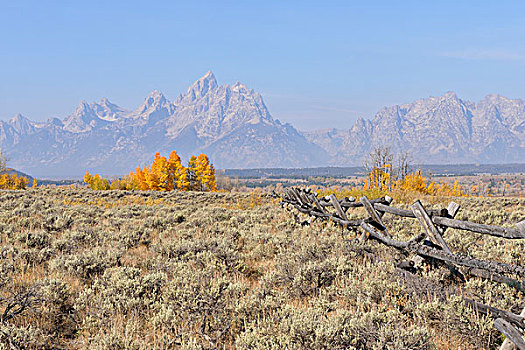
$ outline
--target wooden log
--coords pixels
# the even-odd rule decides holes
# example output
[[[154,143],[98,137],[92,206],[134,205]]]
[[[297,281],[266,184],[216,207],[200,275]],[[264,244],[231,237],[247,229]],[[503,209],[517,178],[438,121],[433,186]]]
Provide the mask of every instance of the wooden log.
[[[306,208],[295,203],[290,203],[295,209],[302,213],[310,216],[319,217],[323,218],[327,220],[330,220],[341,226],[346,227],[356,227],[360,226],[360,225],[363,220],[347,220],[341,219],[329,213],[322,213],[317,211],[310,208]]]
[[[402,242],[393,240],[378,232],[370,225],[364,222],[359,225],[373,237],[383,243],[398,249],[400,249],[415,253],[427,257],[432,258],[457,265],[487,270],[499,274],[510,274],[517,275],[521,277],[525,277],[525,268],[520,266],[511,265],[497,262],[480,260],[473,258],[456,255],[440,250],[420,244],[411,244],[408,242]]]
[[[339,201],[342,208],[344,208],[344,209],[361,207],[364,205],[360,202],[355,202],[347,201],[341,200],[343,201]],[[329,196],[326,196],[319,199],[321,205],[325,207],[328,206],[332,206]],[[376,203],[380,203],[384,204],[386,203],[385,198],[378,198],[376,199],[370,200],[371,203],[375,205]]]
[[[491,306],[480,303],[474,300],[467,298],[463,298],[464,302],[469,306],[473,308],[476,312],[496,318],[500,318],[504,319],[513,324],[521,328],[525,327],[525,318],[522,316],[513,313],[509,311],[502,310]]]
[[[289,188],[287,192],[289,197],[290,197],[291,202],[296,203],[300,205],[302,204],[295,192],[294,188]]]
[[[430,210],[427,212],[431,217],[433,223],[450,228],[462,229],[474,232],[510,239],[520,239],[525,238],[525,220],[522,221],[515,225],[516,229],[501,227],[497,226],[474,223],[466,221],[456,220],[447,216],[453,216],[451,215],[454,210],[449,205],[449,209],[445,210]],[[406,210],[385,205],[381,203],[374,203],[374,208],[379,211],[385,212],[404,217],[409,217],[416,218],[415,214],[410,210]],[[459,205],[456,204],[458,208],[459,210]]]
[[[350,198],[345,197],[341,203],[343,204],[348,203],[354,203],[356,199],[353,197],[348,197]],[[341,205],[345,214],[350,208],[351,207]]]
[[[374,208],[372,204],[366,196],[363,196],[360,200],[368,214],[372,219],[374,222],[378,224],[380,229],[389,237],[391,237],[382,220],[382,214],[379,214]]]
[[[501,263],[497,262],[481,260],[473,258],[456,255],[421,245],[414,250],[418,254],[451,263],[457,265],[465,266],[475,268],[484,269],[499,274],[508,274],[517,275],[521,277],[525,277],[525,268],[518,266]]]
[[[347,217],[341,206],[339,202],[334,194],[332,194],[329,196],[332,204],[336,210],[337,213],[341,219],[348,221]]]
[[[450,228],[454,228],[459,229],[500,237],[508,239],[521,239],[525,238],[525,229],[522,225],[523,221],[516,225],[518,228],[515,229],[502,227],[491,225],[480,224],[471,222],[452,219],[444,217],[433,217],[432,222],[439,225],[446,226]]]
[[[441,234],[437,228],[432,221],[430,217],[418,199],[411,207],[414,214],[417,218],[433,242],[438,245],[442,247],[444,251],[448,253],[452,253],[450,249],[444,240]]]
[[[499,350],[512,350],[516,349],[516,347],[514,343],[508,338],[506,338],[501,346]],[[521,311],[520,316],[525,316],[525,308],[523,308],[522,313]]]
[[[405,250],[410,250],[409,248],[409,244],[408,242],[404,242],[396,241],[380,233],[373,228],[370,224],[363,222],[362,222],[360,226],[362,228],[367,232],[373,237],[383,243],[387,245],[398,249]]]
[[[452,218],[454,218],[458,211],[460,207],[459,204],[458,204],[454,202],[450,202],[446,210],[447,210],[447,214]],[[417,267],[419,267],[425,259],[419,255],[415,255],[412,259]],[[454,268],[452,268],[451,271],[454,274],[460,277],[460,279],[464,281],[464,276],[461,272]],[[444,232],[446,231],[447,227],[441,225],[438,229],[442,236],[443,236]],[[442,214],[444,210],[439,210],[440,214]]]
[[[384,212],[399,216],[413,218],[417,218],[411,210],[409,210],[392,207],[382,203],[374,203],[373,206],[377,211]],[[447,216],[448,214],[446,209],[442,209],[438,210],[428,210],[427,212],[431,217],[438,216]]]
[[[495,328],[501,332],[516,345],[519,350],[525,350],[525,341],[521,332],[516,329],[511,323],[502,318],[497,318],[494,322]]]
[[[408,261],[403,261],[397,264],[396,267],[400,269],[402,269],[408,271],[412,273],[414,273],[418,270],[416,270],[414,261],[410,260],[406,260]]]
[[[298,191],[298,194],[303,203],[307,205],[311,205],[311,200],[306,195],[304,191]]]
[[[305,204],[302,200],[300,196],[299,195],[297,188],[292,188],[292,192],[297,202],[301,205]]]
[[[522,220],[522,221],[516,224],[515,225],[516,229],[523,234],[525,234],[525,220]]]
[[[320,204],[316,195],[314,194],[309,194],[310,197],[312,201],[314,207],[319,211],[323,213],[327,213],[326,212],[322,206]]]
[[[499,274],[482,269],[472,268],[464,270],[464,273],[477,277],[489,280],[500,283],[504,283],[517,290],[525,293],[525,282],[521,281]]]

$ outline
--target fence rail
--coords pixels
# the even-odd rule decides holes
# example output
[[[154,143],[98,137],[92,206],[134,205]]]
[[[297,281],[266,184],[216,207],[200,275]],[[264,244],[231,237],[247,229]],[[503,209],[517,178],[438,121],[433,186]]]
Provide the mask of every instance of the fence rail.
[[[525,220],[515,224],[515,228],[510,228],[476,223],[454,219],[460,207],[457,203],[451,202],[447,208],[436,210],[426,210],[419,200],[413,203],[410,209],[402,209],[391,206],[393,199],[387,196],[369,200],[365,195],[358,202],[354,197],[339,199],[334,195],[320,197],[308,188],[287,188],[282,196],[274,192],[274,196],[280,198],[282,206],[291,206],[301,213],[308,215],[308,220],[301,221],[295,216],[297,224],[309,225],[316,220],[331,221],[343,228],[356,230],[360,228],[363,232],[358,239],[363,242],[371,238],[387,246],[415,255],[412,260],[400,263],[398,267],[412,272],[418,261],[439,261],[449,268],[450,272],[461,281],[465,281],[468,275],[507,284],[525,293],[525,283],[520,279],[525,277],[525,267],[470,257],[453,253],[442,236],[448,228],[458,229],[508,239],[525,239]],[[479,312],[493,317],[495,327],[507,337],[501,349],[509,349],[509,339],[519,350],[525,350],[525,342],[523,335],[525,328],[525,320],[524,316],[482,304],[470,299],[464,299],[465,303]],[[396,241],[382,220],[385,213],[404,217],[417,219],[422,227],[422,231],[409,241]],[[346,214],[350,209],[361,207],[365,209],[367,216],[357,220],[349,220]]]

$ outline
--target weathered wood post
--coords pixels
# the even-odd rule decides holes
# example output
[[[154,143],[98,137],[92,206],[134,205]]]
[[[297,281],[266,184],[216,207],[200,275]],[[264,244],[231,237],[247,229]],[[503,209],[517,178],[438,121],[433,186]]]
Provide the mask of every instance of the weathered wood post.
[[[516,347],[515,343],[512,342],[511,339],[507,337],[504,341],[500,348],[500,350],[512,350],[516,349]],[[524,307],[522,311],[519,315],[525,317],[525,309]]]
[[[509,322],[502,318],[497,318],[494,322],[494,326],[507,337],[507,338],[511,341],[517,346],[519,350],[525,350],[525,341],[522,334]]]
[[[385,226],[382,220],[382,216],[384,215],[384,212],[379,212],[374,208],[372,204],[366,196],[363,196],[360,201],[370,217],[377,225],[380,230],[385,233],[388,238],[392,237]],[[366,241],[367,237],[367,233],[365,232],[360,236],[359,240],[362,242]],[[388,206],[392,202],[392,198],[388,196],[384,198]]]

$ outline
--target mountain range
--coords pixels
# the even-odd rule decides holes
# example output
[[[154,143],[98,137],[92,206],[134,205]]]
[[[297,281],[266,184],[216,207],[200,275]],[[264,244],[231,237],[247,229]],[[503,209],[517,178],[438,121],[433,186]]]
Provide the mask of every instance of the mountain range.
[[[153,90],[136,110],[127,110],[112,103],[105,98],[98,102],[81,102],[72,114],[63,119],[53,118],[41,123],[32,121],[19,114],[8,121],[0,121],[0,147],[8,158],[10,166],[39,177],[82,175],[86,170],[108,174],[125,174],[139,165],[150,163],[155,152],[167,154],[175,148],[186,161],[191,154],[206,153],[217,168],[307,167],[331,165],[345,166],[361,165],[363,157],[377,146],[389,146],[395,152],[409,152],[417,160],[424,163],[492,163],[525,162],[525,102],[518,99],[513,100],[497,95],[490,95],[478,103],[462,100],[451,92],[439,97],[432,97],[409,104],[382,108],[372,120],[359,119],[350,130],[331,129],[303,132],[272,117],[260,94],[240,83],[220,86],[212,73],[208,72],[174,100],[170,101],[159,91]]]
[[[445,95],[418,100],[412,103],[382,108],[371,121],[361,118],[348,130],[327,129],[303,133],[309,141],[317,144],[327,151],[333,164],[354,164],[362,159],[362,154],[367,154],[376,147],[390,147],[394,153],[408,152],[409,156],[417,162],[427,164],[479,163],[525,163],[525,102],[520,99],[511,99],[498,95],[488,95],[478,103],[462,100],[453,92],[447,92]]]

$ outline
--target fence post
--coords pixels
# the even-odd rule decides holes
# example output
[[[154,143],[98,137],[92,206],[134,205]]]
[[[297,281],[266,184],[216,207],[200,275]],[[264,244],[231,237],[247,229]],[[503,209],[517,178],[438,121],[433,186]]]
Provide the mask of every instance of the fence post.
[[[438,229],[434,224],[426,211],[418,199],[411,207],[414,214],[429,236],[434,243],[442,247],[446,253],[452,253],[450,249],[444,240],[441,234]]]
[[[499,350],[512,350],[516,349],[516,347],[514,343],[507,337],[504,341]],[[525,316],[525,308],[523,308],[522,313],[521,311],[520,316]]]
[[[389,238],[393,237],[391,235],[386,228],[382,220],[382,214],[375,210],[375,209],[369,200],[366,196],[363,196],[360,200],[368,214],[372,219],[375,222],[381,226],[381,231],[383,231]]]
[[[494,322],[494,326],[516,345],[520,350],[525,350],[525,341],[522,334],[509,322],[501,318],[497,318]]]
[[[329,197],[331,202],[338,214],[340,218],[346,221],[348,221],[347,217],[335,195],[333,194],[332,193]]]

